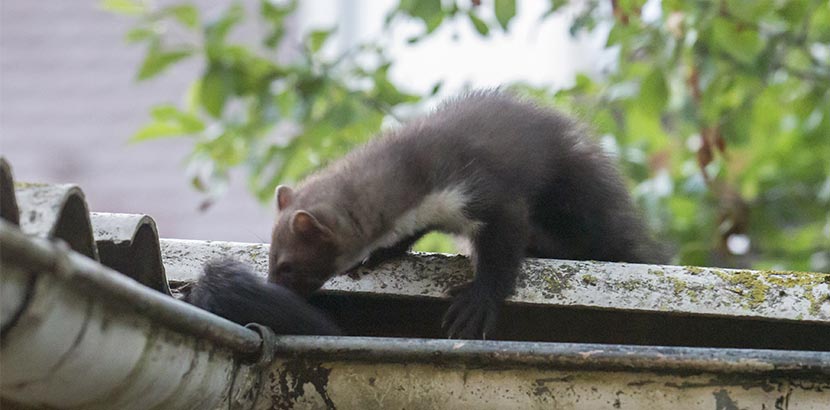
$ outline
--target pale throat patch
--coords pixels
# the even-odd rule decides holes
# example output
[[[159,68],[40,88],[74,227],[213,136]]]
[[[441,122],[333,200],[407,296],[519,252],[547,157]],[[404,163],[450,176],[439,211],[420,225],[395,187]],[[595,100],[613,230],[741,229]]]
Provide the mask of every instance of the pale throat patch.
[[[424,229],[431,227],[443,232],[471,237],[479,228],[482,222],[471,219],[465,214],[464,209],[471,199],[465,188],[459,185],[443,189],[426,195],[419,204],[400,215],[396,220],[392,229],[368,245],[355,255],[343,255],[337,262],[338,267],[343,270],[348,269],[364,260],[376,249],[390,247]]]

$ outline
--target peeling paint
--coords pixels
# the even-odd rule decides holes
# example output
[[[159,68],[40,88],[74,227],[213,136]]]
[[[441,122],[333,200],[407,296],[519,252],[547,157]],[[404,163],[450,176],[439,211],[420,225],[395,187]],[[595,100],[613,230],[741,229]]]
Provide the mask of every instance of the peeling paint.
[[[328,410],[337,408],[327,392],[331,369],[323,367],[321,363],[311,363],[301,359],[294,359],[285,362],[277,369],[276,374],[270,373],[272,395],[272,403],[275,408],[293,408],[299,398],[306,396],[306,385],[311,385]]]
[[[728,391],[724,389],[721,389],[712,394],[715,396],[715,410],[741,410],[738,406],[736,402],[732,400],[730,396]]]

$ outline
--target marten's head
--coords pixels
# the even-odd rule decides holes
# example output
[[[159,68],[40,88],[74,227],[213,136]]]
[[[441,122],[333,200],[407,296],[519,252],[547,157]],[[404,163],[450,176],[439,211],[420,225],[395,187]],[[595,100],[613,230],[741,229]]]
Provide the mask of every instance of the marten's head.
[[[286,186],[279,186],[276,192],[277,220],[273,230],[269,258],[269,273],[268,280],[289,288],[302,295],[307,296],[321,287],[327,279],[337,273],[336,263],[338,250],[337,243],[333,230],[334,218],[322,209],[300,209],[295,203],[294,192]]]

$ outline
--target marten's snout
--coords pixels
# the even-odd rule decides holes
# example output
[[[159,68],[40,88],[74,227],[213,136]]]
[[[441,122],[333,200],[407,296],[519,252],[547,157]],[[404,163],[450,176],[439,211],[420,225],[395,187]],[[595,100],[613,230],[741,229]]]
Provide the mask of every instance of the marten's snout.
[[[276,274],[269,274],[268,281],[287,288],[304,297],[308,297],[314,292],[321,288],[324,282],[322,282],[304,275],[291,272],[280,272]]]

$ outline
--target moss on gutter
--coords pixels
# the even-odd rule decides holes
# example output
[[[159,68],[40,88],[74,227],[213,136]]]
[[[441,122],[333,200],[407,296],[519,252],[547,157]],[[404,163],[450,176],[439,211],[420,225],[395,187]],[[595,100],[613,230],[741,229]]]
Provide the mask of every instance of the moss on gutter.
[[[759,276],[750,271],[725,271],[715,270],[713,273],[730,285],[736,287],[735,291],[740,295],[745,297],[745,305],[750,308],[757,307],[765,301],[769,285]]]
[[[704,272],[704,269],[700,267],[694,266],[685,266],[684,269],[689,273],[693,275],[697,275]]]
[[[627,291],[631,291],[645,287],[645,283],[643,281],[639,280],[626,280],[628,281],[621,282],[619,286],[623,289]]]
[[[39,183],[25,182],[15,181],[14,184],[14,188],[17,189],[24,189],[38,187],[45,187],[50,185],[51,184],[43,183]]]
[[[679,279],[675,278],[670,278],[672,283],[673,283],[674,293],[676,296],[680,296],[686,288],[687,286],[685,282]]]
[[[565,290],[571,288],[572,284],[570,280],[574,275],[580,271],[580,268],[570,265],[559,265],[554,269],[550,269],[545,271],[542,276],[542,280],[544,281],[544,289],[547,297],[555,295],[560,295]]]
[[[737,287],[740,294],[746,297],[745,303],[748,308],[756,307],[765,302],[772,285],[778,288],[783,288],[782,293],[786,290],[801,290],[803,297],[810,302],[810,312],[814,314],[818,313],[822,304],[830,299],[830,294],[821,295],[817,297],[814,292],[816,286],[826,283],[830,283],[830,275],[818,273],[800,272],[766,271],[732,271],[712,270],[714,274],[730,285]]]
[[[597,286],[596,285],[598,281],[596,277],[592,275],[588,274],[586,274],[582,276],[582,282],[588,285],[595,286]]]

